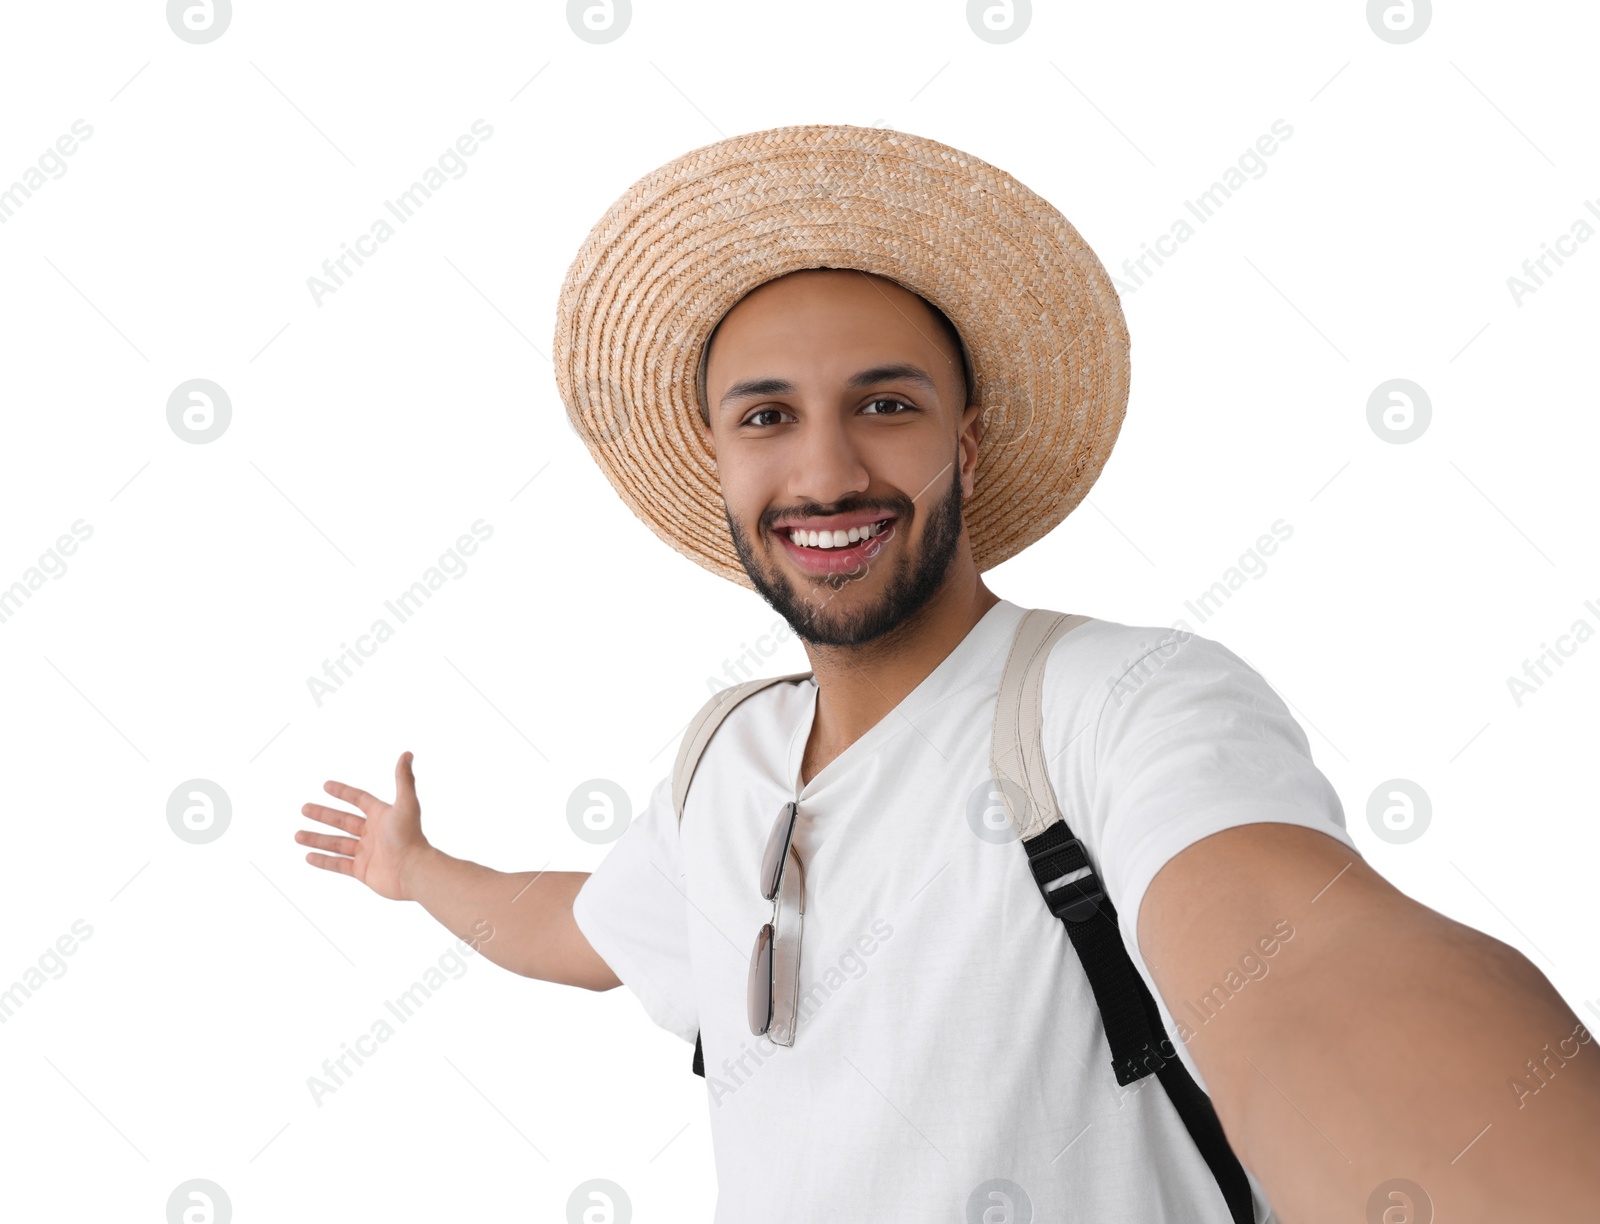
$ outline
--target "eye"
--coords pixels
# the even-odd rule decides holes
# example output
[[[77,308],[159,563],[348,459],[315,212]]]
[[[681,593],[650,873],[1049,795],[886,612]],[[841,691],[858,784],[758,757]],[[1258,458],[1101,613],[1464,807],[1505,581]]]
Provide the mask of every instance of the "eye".
[[[878,397],[868,403],[865,407],[870,408],[880,405],[888,405],[910,412],[916,411],[913,405],[897,398],[889,397]],[[872,413],[876,415],[899,415],[900,413],[885,411]]]
[[[763,408],[756,411],[742,421],[740,425],[754,425],[758,426],[777,422],[760,422],[758,418],[773,415],[782,415],[783,410],[775,408]]]

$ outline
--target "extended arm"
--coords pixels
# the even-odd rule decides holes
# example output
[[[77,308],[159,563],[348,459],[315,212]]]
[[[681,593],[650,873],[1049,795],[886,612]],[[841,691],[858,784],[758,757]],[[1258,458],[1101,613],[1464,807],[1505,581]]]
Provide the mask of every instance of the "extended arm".
[[[544,871],[504,873],[443,853],[424,837],[411,753],[403,753],[396,765],[396,800],[390,804],[363,790],[331,779],[323,787],[332,795],[359,808],[361,815],[315,803],[302,806],[301,814],[344,833],[344,837],[299,829],[294,840],[315,849],[305,857],[312,866],[353,877],[387,899],[416,901],[460,939],[497,964],[524,976],[601,991],[622,984],[576,926],[571,904],[590,873]]]
[[[1600,1047],[1543,975],[1518,951],[1404,896],[1341,843],[1313,829],[1263,822],[1231,828],[1195,843],[1166,864],[1146,890],[1137,925],[1140,949],[1172,1017],[1192,1029],[1187,1045],[1232,1144],[1287,1224],[1365,1219],[1372,1192],[1390,1179],[1407,1178],[1430,1196],[1436,1218],[1453,1222],[1600,1219]]]
[[[589,944],[573,918],[572,901],[590,873],[584,872],[500,872],[468,860],[455,858],[429,845],[408,862],[404,876],[406,893],[455,935],[472,943],[479,923],[487,922],[493,937],[476,943],[477,950],[502,967],[527,977],[601,991],[620,985],[619,980]]]

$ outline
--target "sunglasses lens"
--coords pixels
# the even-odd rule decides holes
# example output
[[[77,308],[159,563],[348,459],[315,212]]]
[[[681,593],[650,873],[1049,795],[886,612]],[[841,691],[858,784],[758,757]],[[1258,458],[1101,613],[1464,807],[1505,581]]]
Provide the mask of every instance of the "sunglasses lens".
[[[773,1008],[773,969],[772,946],[774,931],[772,924],[768,923],[761,928],[753,951],[748,984],[748,1015],[752,1035],[760,1035],[767,1032],[771,1024]]]
[[[763,858],[760,884],[762,897],[769,902],[777,895],[788,854],[798,805],[792,800],[783,806],[771,831]]]

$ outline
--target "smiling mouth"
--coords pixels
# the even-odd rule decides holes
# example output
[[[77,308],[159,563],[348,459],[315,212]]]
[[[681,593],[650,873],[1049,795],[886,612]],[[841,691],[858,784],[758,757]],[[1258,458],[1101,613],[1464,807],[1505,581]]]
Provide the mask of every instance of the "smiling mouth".
[[[815,575],[830,575],[857,571],[879,553],[895,535],[897,516],[887,515],[880,520],[847,529],[830,531],[780,527],[776,532],[790,556],[801,568]]]
[[[788,538],[795,546],[820,551],[849,549],[882,534],[894,520],[894,516],[890,515],[874,522],[843,530],[812,530],[793,528],[780,528],[778,533]]]

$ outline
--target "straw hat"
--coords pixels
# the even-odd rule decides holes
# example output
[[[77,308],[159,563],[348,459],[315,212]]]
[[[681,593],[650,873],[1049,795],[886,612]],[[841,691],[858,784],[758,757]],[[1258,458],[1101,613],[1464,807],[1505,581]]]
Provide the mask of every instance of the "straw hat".
[[[623,500],[662,540],[707,569],[753,590],[731,542],[714,457],[700,435],[701,356],[706,340],[724,315],[756,286],[792,271],[816,267],[858,269],[891,279],[944,310],[965,341],[973,373],[972,400],[984,406],[973,495],[963,507],[976,565],[986,571],[1041,538],[1080,503],[1104,466],[1123,421],[1129,387],[1129,338],[1119,300],[1100,260],[1057,209],[1008,174],[959,149],[899,131],[843,125],[806,125],[753,132],[697,148],[642,177],[607,210],[578,251],[560,292],[552,354],[556,380],[572,425]]]

